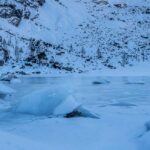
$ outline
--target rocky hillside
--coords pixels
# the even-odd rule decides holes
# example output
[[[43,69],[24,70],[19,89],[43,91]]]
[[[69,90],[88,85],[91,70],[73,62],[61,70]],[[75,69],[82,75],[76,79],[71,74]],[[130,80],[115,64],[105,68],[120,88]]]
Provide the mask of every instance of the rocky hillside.
[[[123,67],[135,65],[138,62],[149,61],[150,57],[150,0],[92,0],[0,0],[0,73],[9,72],[13,72],[21,74],[31,73],[35,74],[57,72],[83,72],[93,70],[99,70],[105,68],[116,69],[121,66]]]

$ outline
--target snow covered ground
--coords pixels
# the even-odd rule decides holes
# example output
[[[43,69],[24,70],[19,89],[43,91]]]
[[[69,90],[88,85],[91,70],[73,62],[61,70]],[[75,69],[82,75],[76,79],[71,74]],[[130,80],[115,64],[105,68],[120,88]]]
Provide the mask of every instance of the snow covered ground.
[[[5,60],[6,63],[0,67],[0,74],[3,73],[12,72],[20,74],[23,72],[29,74],[50,74],[55,72],[60,73],[69,72],[73,73],[90,72],[93,70],[103,70],[103,68],[117,68],[121,67],[135,66],[139,63],[144,62],[149,62],[150,52],[149,48],[150,34],[149,25],[150,27],[150,0],[107,0],[109,1],[98,5],[99,0],[62,0],[58,1],[54,0],[46,0],[44,5],[37,8],[38,9],[29,8],[31,15],[28,20],[23,17],[18,27],[11,24],[8,18],[0,18],[0,32],[2,49],[1,51],[7,51],[9,56],[9,60]],[[16,0],[6,0],[11,2],[16,5],[18,9],[25,10]],[[40,58],[36,57],[43,52],[46,58]],[[2,58],[2,64],[4,59],[1,55],[0,62]],[[31,40],[35,39],[35,43]],[[119,6],[124,4],[124,7]],[[33,54],[33,48],[35,52]]]
[[[70,77],[66,77],[40,78],[21,78],[22,83],[13,83],[6,85],[17,91],[12,96],[6,97],[5,100],[1,100],[0,115],[0,150],[30,150],[34,149],[41,150],[50,150],[48,149],[57,150],[96,150],[150,150],[150,127],[149,123],[150,119],[150,77],[104,77],[86,76]],[[92,112],[99,115],[101,119],[96,119],[85,117],[66,118],[58,117],[49,118],[48,116],[34,115],[12,111],[14,107],[20,98],[33,92],[49,87],[57,93],[59,91],[72,93],[77,102],[81,103]],[[36,105],[36,99],[32,105]],[[40,108],[44,107],[43,103]],[[46,99],[45,104],[48,103]]]

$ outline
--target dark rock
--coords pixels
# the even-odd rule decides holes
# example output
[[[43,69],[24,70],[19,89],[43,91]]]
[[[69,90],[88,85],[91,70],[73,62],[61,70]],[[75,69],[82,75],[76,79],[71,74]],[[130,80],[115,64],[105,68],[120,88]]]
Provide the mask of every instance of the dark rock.
[[[0,66],[3,66],[5,63],[3,60],[0,60]]]
[[[105,80],[101,81],[94,81],[93,84],[96,85],[106,84],[111,83],[109,81]]]
[[[66,53],[64,52],[59,52],[55,54],[59,56],[60,56]]]
[[[78,111],[74,111],[65,115],[65,118],[69,118],[78,117],[82,116],[82,113]]]
[[[16,26],[20,26],[19,25],[21,21],[21,18],[13,17],[9,19],[9,21],[12,25]]]
[[[61,68],[67,71],[71,71],[69,72],[73,71],[73,68],[72,67],[63,67]]]
[[[14,25],[17,26],[18,26],[22,18],[22,10],[21,9],[17,9],[15,5],[9,4],[1,4],[0,7],[0,17],[5,19],[9,19],[9,22]]]
[[[150,8],[147,8],[145,12],[146,14],[150,14]]]
[[[107,0],[94,0],[93,2],[99,5],[105,5],[109,4]]]
[[[45,52],[42,52],[37,55],[37,56],[39,60],[47,60],[47,56]]]
[[[25,11],[24,14],[24,19],[29,19],[31,14],[31,12],[29,11]]]
[[[7,50],[1,47],[0,50],[0,56],[1,54],[0,62],[0,66],[3,66],[5,63],[6,62],[9,60],[9,54]]]
[[[25,66],[33,67],[31,66],[34,66],[30,63],[25,63]]]
[[[29,7],[36,8],[40,6],[43,6],[45,2],[45,0],[14,0],[17,2],[25,6],[25,7]]]
[[[56,69],[60,69],[61,70],[62,69],[62,65],[58,62],[54,62],[52,65],[52,67]]]
[[[126,8],[127,6],[127,4],[123,3],[117,3],[119,4],[114,4],[115,7],[120,8]]]

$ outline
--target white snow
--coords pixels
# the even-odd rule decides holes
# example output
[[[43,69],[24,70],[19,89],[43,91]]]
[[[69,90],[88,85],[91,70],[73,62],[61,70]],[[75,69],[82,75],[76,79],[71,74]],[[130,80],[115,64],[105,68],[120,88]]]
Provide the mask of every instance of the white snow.
[[[73,111],[74,110],[76,110],[79,106],[80,108],[80,103],[77,103],[74,98],[73,96],[69,96],[65,99],[63,99],[65,100],[61,102],[55,109],[53,113],[55,115],[64,115]]]
[[[0,135],[2,138],[0,140],[0,149],[3,150],[20,150],[18,149],[24,150],[28,150],[26,149],[31,150],[31,149],[42,150],[40,149],[48,150],[48,146],[45,145],[47,144],[42,144],[38,143],[33,140],[29,140],[20,136],[18,136],[11,134],[7,132],[4,132],[0,131]]]
[[[80,1],[74,0],[61,0],[62,6],[56,0],[46,0],[45,4],[37,10],[32,10],[32,15],[38,13],[39,15],[34,21],[24,19],[23,18],[19,27],[15,27],[9,23],[4,19],[0,18],[0,35],[6,39],[6,41],[11,40],[12,45],[7,47],[11,56],[14,60],[16,59],[14,49],[16,42],[18,47],[23,49],[23,53],[20,54],[20,61],[17,63],[16,61],[8,63],[5,67],[0,67],[0,72],[16,72],[23,71],[27,73],[32,74],[39,71],[43,74],[52,74],[56,73],[58,74],[68,72],[65,70],[53,69],[52,67],[40,66],[36,64],[31,67],[22,67],[22,60],[29,56],[30,52],[28,40],[31,38],[35,38],[37,40],[42,40],[51,44],[63,46],[65,53],[61,56],[56,55],[58,50],[52,48],[48,48],[48,59],[50,60],[53,55],[55,61],[62,63],[64,66],[68,66],[73,68],[75,72],[90,72],[94,70],[97,70],[103,73],[111,74],[110,68],[106,73],[105,69],[107,70],[105,65],[111,65],[116,67],[118,69],[113,73],[118,74],[124,67],[120,68],[121,64],[120,64],[123,60],[122,55],[125,51],[130,57],[125,67],[129,71],[121,74],[136,74],[145,75],[150,74],[147,68],[140,68],[140,72],[133,68],[128,69],[130,65],[136,66],[139,62],[148,61],[150,55],[149,50],[149,36],[150,32],[149,27],[149,16],[146,12],[150,5],[149,0],[108,0],[109,5],[97,6],[90,0],[84,0]],[[112,4],[127,3],[127,8],[119,9]],[[103,58],[97,60],[97,49],[100,48]],[[80,54],[83,47],[86,51],[85,58],[81,58]],[[69,52],[71,44],[73,48],[72,52]],[[143,61],[142,52],[146,53]],[[17,65],[12,68],[13,62]],[[26,38],[25,42],[22,38]],[[87,61],[89,57],[91,60]]]
[[[144,62],[142,63],[135,63],[135,65],[130,67],[118,67],[117,69],[113,69],[103,68],[99,71],[90,71],[89,73],[85,73],[85,75],[87,74],[91,75],[104,76],[133,76],[133,77],[137,76],[141,77],[139,76],[147,76],[149,77],[150,75],[149,62]]]

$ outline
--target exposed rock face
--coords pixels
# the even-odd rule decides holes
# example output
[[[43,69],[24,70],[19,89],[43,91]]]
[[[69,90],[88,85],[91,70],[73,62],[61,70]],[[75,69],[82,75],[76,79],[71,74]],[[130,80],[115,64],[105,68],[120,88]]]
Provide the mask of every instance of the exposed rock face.
[[[14,0],[19,3],[20,3],[26,7],[31,7],[36,8],[40,6],[43,6],[45,2],[45,0]]]
[[[105,5],[109,4],[108,0],[93,0],[93,2],[99,5]]]
[[[31,13],[32,15],[32,10],[30,9],[38,9],[38,7],[43,6],[43,5],[45,2],[45,0],[15,0],[15,3],[14,1],[12,5],[12,3],[8,1],[6,4],[6,2],[4,3],[0,2],[0,17],[8,20],[8,22],[15,26],[19,26],[20,23],[22,19],[30,19]],[[20,6],[17,5],[20,4]]]
[[[119,66],[125,67],[134,65],[137,62],[141,62],[150,60],[150,39],[149,35],[150,17],[150,8],[146,3],[138,5],[138,4],[125,3],[121,1],[117,2],[113,2],[108,0],[73,0],[69,2],[65,0],[0,0],[0,36],[4,38],[0,44],[1,48],[0,55],[0,65],[12,66],[14,72],[19,72],[25,75],[24,71],[29,70],[33,70],[32,72],[38,73],[47,71],[48,73],[54,70],[61,72],[61,70],[68,72],[86,72],[90,70],[99,70],[105,67],[111,69],[115,69]],[[41,70],[39,66],[45,67],[46,69]],[[5,63],[8,57],[10,58],[7,64]],[[19,68],[22,71],[15,71]],[[7,24],[10,23],[16,27]]]
[[[6,64],[4,63],[8,61],[9,57],[8,51],[6,49],[2,48],[0,48],[0,66],[4,66],[2,65]]]
[[[21,21],[22,17],[22,10],[21,9],[17,9],[15,5],[9,4],[1,4],[0,7],[0,17],[5,19],[9,19],[7,20],[12,24],[16,26],[18,26]]]
[[[127,4],[125,3],[118,3],[113,5],[116,7],[119,8],[126,8],[127,6]]]
[[[9,60],[9,53],[6,47],[6,43],[5,39],[3,39],[0,35],[0,66],[3,66],[5,63],[6,62]]]

